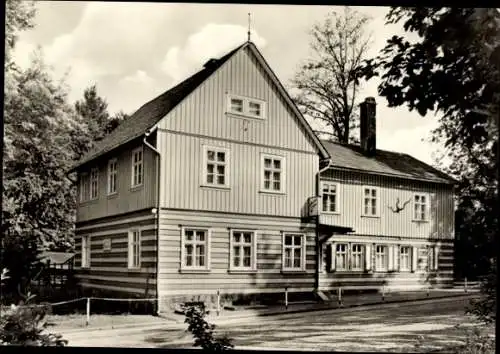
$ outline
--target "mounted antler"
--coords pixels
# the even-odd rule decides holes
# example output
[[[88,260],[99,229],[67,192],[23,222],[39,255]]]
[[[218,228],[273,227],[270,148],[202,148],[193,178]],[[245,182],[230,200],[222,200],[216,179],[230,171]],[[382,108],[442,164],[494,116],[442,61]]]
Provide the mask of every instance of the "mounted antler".
[[[390,208],[394,213],[398,213],[402,211],[411,200],[411,198],[404,202],[402,206],[400,206],[400,200],[398,197],[396,200],[395,210],[393,207],[389,206],[389,210]]]

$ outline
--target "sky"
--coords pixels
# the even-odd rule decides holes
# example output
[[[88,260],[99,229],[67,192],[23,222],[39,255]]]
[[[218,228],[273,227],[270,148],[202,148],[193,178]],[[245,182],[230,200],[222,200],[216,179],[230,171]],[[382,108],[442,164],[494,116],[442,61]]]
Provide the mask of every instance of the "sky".
[[[142,105],[202,68],[207,59],[220,56],[247,40],[248,13],[251,13],[251,38],[286,88],[291,88],[290,82],[301,63],[310,56],[310,30],[315,23],[324,21],[329,12],[344,10],[338,6],[211,4],[89,2],[79,1],[39,1],[37,5],[37,14],[34,29],[21,33],[13,56],[20,66],[29,65],[32,52],[40,47],[46,62],[52,66],[55,77],[66,75],[66,82],[69,87],[69,98],[72,103],[83,96],[83,90],[93,84],[97,85],[98,94],[106,99],[110,113],[121,111],[132,113]],[[377,100],[377,148],[409,154],[427,163],[433,163],[435,154],[442,150],[441,146],[428,143],[430,131],[437,127],[438,117],[431,113],[424,117],[403,107],[389,108],[386,99],[377,95],[377,78],[363,84],[358,100],[371,96]],[[373,36],[368,56],[374,56],[383,48],[387,39],[396,34],[404,34],[400,25],[385,25],[386,7],[352,7],[371,18],[366,30]]]

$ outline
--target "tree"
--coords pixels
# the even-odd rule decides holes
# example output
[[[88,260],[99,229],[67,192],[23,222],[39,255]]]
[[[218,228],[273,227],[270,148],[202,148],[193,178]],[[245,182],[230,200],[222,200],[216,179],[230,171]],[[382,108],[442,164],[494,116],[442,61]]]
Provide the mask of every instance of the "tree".
[[[313,51],[313,57],[303,64],[292,81],[293,86],[300,92],[293,98],[301,111],[308,119],[318,121],[324,125],[325,129],[317,133],[330,135],[333,139],[342,143],[353,141],[351,131],[359,126],[359,118],[355,108],[357,96],[359,89],[359,70],[367,54],[370,43],[370,37],[365,31],[369,18],[345,6],[343,16],[333,12],[323,23],[315,25],[311,31],[312,39],[311,47]]]
[[[36,57],[29,69],[13,71],[8,74],[8,88],[4,96],[4,145],[2,231],[2,266],[10,269],[10,278],[7,282],[6,289],[11,292],[25,293],[31,277],[32,265],[40,249],[55,244],[65,243],[71,245],[74,225],[74,212],[76,205],[76,191],[71,182],[66,176],[66,172],[74,158],[74,152],[70,149],[72,132],[84,132],[85,128],[71,106],[67,104],[67,96],[63,86],[53,81],[41,57]]]
[[[458,179],[456,224],[457,251],[456,256],[462,272],[468,271],[470,275],[488,275],[485,279],[490,283],[482,288],[491,290],[492,276],[496,285],[496,250],[498,245],[495,233],[498,228],[498,174],[496,162],[499,156],[498,123],[500,112],[500,13],[495,9],[453,8],[392,8],[386,18],[388,23],[403,23],[404,31],[416,33],[418,39],[410,41],[403,36],[393,36],[377,57],[366,62],[361,71],[365,77],[380,76],[379,94],[387,99],[389,106],[407,105],[410,110],[415,109],[423,116],[432,111],[441,114],[438,128],[433,131],[433,141],[444,141],[447,152],[453,163],[446,168],[447,172]],[[485,291],[484,303],[496,297]],[[489,302],[483,309],[497,309]],[[476,273],[470,274],[472,268]]]
[[[78,159],[81,157],[99,141],[116,128],[127,115],[121,111],[112,117],[110,115],[107,109],[108,105],[105,99],[98,95],[96,86],[95,84],[84,90],[84,96],[82,100],[78,100],[75,104],[75,110],[82,118],[87,127],[88,134],[83,136],[77,132],[74,138],[75,145],[74,148],[77,153],[76,158]]]
[[[5,59],[5,65],[7,70],[13,64],[11,61],[11,52],[14,48],[20,32],[34,27],[33,21],[36,14],[36,10],[34,1],[6,0],[5,5]]]

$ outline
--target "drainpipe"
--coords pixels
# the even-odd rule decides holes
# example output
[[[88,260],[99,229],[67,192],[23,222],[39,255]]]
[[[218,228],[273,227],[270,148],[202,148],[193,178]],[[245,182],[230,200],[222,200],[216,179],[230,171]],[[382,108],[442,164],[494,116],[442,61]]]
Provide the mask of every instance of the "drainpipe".
[[[159,260],[159,250],[160,228],[159,214],[160,212],[160,151],[150,144],[147,140],[148,137],[152,132],[154,128],[152,128],[145,132],[143,140],[144,145],[145,145],[155,153],[156,173],[156,189],[157,187],[156,196],[156,210],[155,214],[156,228],[156,237],[156,270],[155,274],[156,278],[156,298],[154,314],[158,315],[159,307],[159,293],[158,282]]]
[[[327,166],[317,172],[316,179],[316,196],[318,200],[318,214],[316,218],[316,261],[315,284],[315,291],[319,291],[319,285],[320,269],[322,254],[322,245],[320,242],[320,235],[319,231],[320,217],[319,218],[320,210],[319,199],[321,196],[320,175],[331,167],[332,160],[329,157]]]

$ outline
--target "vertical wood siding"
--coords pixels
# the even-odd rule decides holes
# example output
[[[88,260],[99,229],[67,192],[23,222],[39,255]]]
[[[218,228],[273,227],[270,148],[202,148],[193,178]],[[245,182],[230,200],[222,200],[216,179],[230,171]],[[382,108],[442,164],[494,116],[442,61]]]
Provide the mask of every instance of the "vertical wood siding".
[[[418,239],[432,239],[449,240],[454,238],[454,216],[453,193],[451,187],[437,184],[416,182],[380,176],[365,175],[353,172],[328,170],[322,174],[322,181],[334,181],[339,183],[339,189],[340,207],[339,214],[321,214],[321,223],[351,227],[355,230],[355,234],[364,235],[407,237]],[[368,217],[362,216],[363,200],[363,189],[364,185],[379,187],[380,209],[380,217]],[[430,220],[425,222],[413,220],[414,203],[413,203],[414,193],[427,193],[430,197]],[[396,198],[400,198],[400,205],[411,198],[411,202],[399,213],[394,213],[388,206],[395,207]]]
[[[231,142],[164,132],[159,132],[162,153],[161,158],[162,173],[161,178],[161,207],[197,210],[208,210],[267,215],[300,217],[303,213],[307,198],[315,194],[315,172],[318,168],[318,156],[314,154]],[[230,161],[227,170],[229,174],[229,189],[219,189],[201,186],[203,179],[203,144],[229,149]],[[285,194],[260,193],[261,173],[261,153],[273,154],[285,157]]]
[[[162,120],[158,123],[160,128],[175,131],[229,139],[237,141],[258,144],[262,144],[311,152],[317,151],[310,137],[281,97],[271,80],[248,49],[241,51],[234,56]],[[266,101],[267,105],[267,115],[265,119],[239,118],[233,115],[226,114],[227,103],[225,98],[227,93],[254,98]]]
[[[98,199],[79,203],[77,210],[77,222],[80,222],[102,217],[106,217],[152,207],[156,206],[156,173],[155,156],[151,150],[143,145],[143,153],[144,159],[143,166],[144,176],[142,187],[131,188],[132,154],[132,150],[142,145],[142,141],[132,146],[126,146],[122,149],[118,150],[114,155],[104,159],[98,159],[92,167],[96,165],[99,169],[99,182]],[[107,194],[107,175],[108,161],[112,158],[117,158],[117,194],[109,196]],[[78,190],[78,201],[80,192]]]
[[[76,228],[75,245],[76,252],[75,261],[75,275],[79,281],[80,287],[124,293],[132,293],[144,296],[156,296],[156,267],[157,245],[155,216],[148,210],[119,217],[107,218],[95,222],[78,224]],[[128,231],[133,228],[141,228],[141,269],[128,270]],[[82,236],[90,236],[90,245],[91,249],[90,260],[90,269],[81,269],[81,242]],[[106,239],[111,239],[111,250],[103,250],[103,244]]]
[[[283,292],[285,287],[289,287],[291,291],[312,291],[314,284],[315,260],[314,255],[315,239],[314,224],[302,224],[300,219],[289,218],[261,217],[248,215],[190,212],[171,210],[162,210],[160,217],[159,265],[158,279],[159,297],[180,295],[207,294],[215,295],[218,289],[222,294],[239,293]],[[211,270],[207,273],[185,274],[180,272],[181,254],[181,225],[187,227],[204,227],[211,228]],[[257,271],[253,273],[237,274],[229,272],[229,252],[230,228],[257,230]],[[306,234],[306,272],[282,273],[282,231]]]

